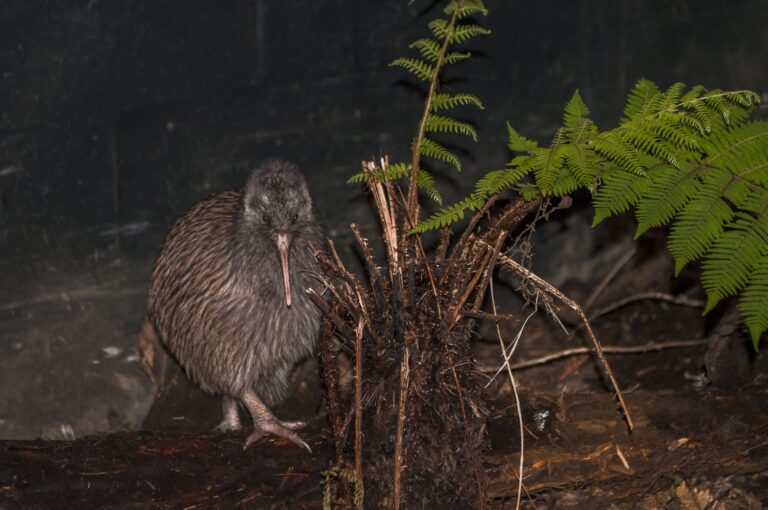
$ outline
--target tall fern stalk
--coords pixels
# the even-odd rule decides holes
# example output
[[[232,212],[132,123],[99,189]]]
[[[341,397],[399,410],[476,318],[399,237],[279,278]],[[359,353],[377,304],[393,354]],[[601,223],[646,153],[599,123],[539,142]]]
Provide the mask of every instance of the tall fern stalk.
[[[419,207],[416,180],[417,172],[420,167],[421,149],[422,141],[424,140],[427,123],[432,109],[433,98],[438,86],[440,72],[443,66],[446,53],[450,44],[457,20],[464,4],[464,0],[458,0],[455,5],[438,53],[434,58],[433,71],[429,79],[429,84],[424,105],[424,110],[415,136],[412,143],[412,156],[411,171],[408,184],[407,209],[412,225],[416,225],[419,221]],[[428,46],[432,43],[428,40],[422,40],[422,46]],[[424,57],[430,58],[429,54]],[[392,65],[396,65],[397,61]]]

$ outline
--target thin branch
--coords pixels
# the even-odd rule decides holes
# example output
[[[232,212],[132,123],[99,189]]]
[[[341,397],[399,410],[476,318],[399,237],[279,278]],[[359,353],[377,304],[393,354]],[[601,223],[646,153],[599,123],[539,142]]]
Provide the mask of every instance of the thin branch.
[[[577,303],[540,277],[529,270],[520,265],[512,258],[503,255],[499,258],[507,267],[528,281],[540,290],[554,296],[572,309],[577,313],[584,324],[585,329],[593,344],[595,354],[604,370],[613,387],[625,418],[630,432],[634,430],[634,424],[618,384],[605,356],[599,341],[593,331],[583,310]]]
[[[445,265],[441,272],[439,283],[442,287],[457,261],[463,251],[463,247],[467,243],[475,228],[482,218],[490,209],[498,199],[498,194],[489,198],[485,204],[470,220],[459,239],[453,247]]]
[[[475,300],[471,310],[475,311],[479,311],[483,301],[487,289],[493,277],[494,269],[498,261],[501,250],[501,246],[505,241],[508,231],[503,228],[499,234],[492,250],[492,255],[484,271],[483,279],[476,288]]]
[[[472,308],[473,311],[478,311],[481,305],[501,252],[501,246],[505,241],[508,233],[512,227],[520,222],[527,216],[530,211],[539,206],[541,202],[540,197],[530,201],[524,201],[521,197],[513,203],[506,207],[482,238],[487,242],[493,237],[496,237],[496,241],[493,247],[493,255],[487,267],[485,275],[482,282],[477,288],[475,302]]]
[[[357,317],[363,314],[363,310],[359,308],[354,300],[355,296],[355,292],[348,282],[345,281],[340,271],[326,254],[322,254],[317,257],[322,266],[329,275],[323,274],[318,274],[312,275],[317,279],[325,284],[326,288],[353,318],[355,322]],[[345,337],[353,343],[354,335]],[[350,326],[344,332],[352,331]]]
[[[448,330],[453,329],[460,320],[462,309],[475,287],[483,272],[488,265],[494,253],[492,250],[486,249],[484,256],[470,281],[466,286],[458,301],[454,306],[451,315],[450,323],[448,325]]]
[[[667,293],[652,291],[635,294],[614,302],[590,314],[593,321],[598,318],[614,311],[629,304],[639,301],[646,300],[656,300],[663,301],[678,305],[696,308],[700,308],[705,305],[704,301],[684,296],[676,296]]]
[[[352,223],[349,227],[353,233],[362,251],[363,257],[369,272],[371,289],[373,290],[375,285],[379,285],[384,292],[388,292],[389,288],[381,274],[381,269],[377,263],[376,258],[367,240],[362,234],[356,224]]]
[[[350,328],[347,324],[331,307],[314,289],[308,289],[307,294],[309,297],[332,322],[336,329],[344,338],[346,340],[353,344],[355,336],[354,332]]]
[[[523,486],[524,454],[525,446],[525,431],[522,416],[522,409],[516,382],[509,364],[509,359],[498,322],[496,322],[495,327],[497,335],[502,351],[504,357],[508,375],[513,391],[518,419],[520,437],[519,441],[520,447],[520,451],[518,471],[518,485],[515,510],[519,510],[521,502]],[[493,315],[497,315],[497,310],[492,279],[489,284],[490,286],[490,293]],[[519,341],[519,335],[515,340],[515,344]]]
[[[638,346],[603,346],[603,352],[607,354],[640,354],[669,349],[694,347],[709,344],[710,338],[705,339],[663,342],[651,342]],[[592,349],[588,347],[578,347],[559,351],[546,355],[512,364],[510,369],[517,370],[531,368],[565,358],[578,355],[586,355],[591,353]],[[478,371],[485,373],[495,372],[499,370],[499,367],[482,366],[477,368]]]
[[[320,352],[322,363],[322,375],[326,390],[326,397],[328,401],[328,411],[331,422],[334,439],[337,463],[341,462],[343,451],[342,423],[340,413],[340,408],[338,390],[338,368],[335,355],[331,348],[332,344],[334,324],[327,315],[323,321],[319,338],[320,342]]]
[[[428,277],[435,300],[435,304],[438,318],[438,320],[442,320],[442,315],[439,297],[432,268],[423,246],[420,235],[415,235],[414,237],[413,243],[418,247],[419,253]],[[406,223],[406,228],[404,229],[405,233],[415,226],[407,216],[405,219]]]
[[[583,306],[584,310],[590,310],[595,301],[603,291],[605,288],[613,279],[629,262],[633,258],[637,251],[636,244],[633,244],[631,249],[618,260],[611,269],[601,280],[585,301]]]
[[[393,505],[395,510],[400,509],[401,477],[403,467],[403,441],[404,429],[406,418],[406,410],[409,379],[409,345],[403,345],[403,358],[401,363],[400,376],[399,401],[398,415],[395,442],[394,462],[393,485]]]
[[[451,227],[447,226],[440,230],[440,240],[437,248],[435,252],[434,262],[435,266],[441,269],[445,261],[445,259],[452,232]]]
[[[373,300],[362,284],[356,276],[346,269],[338,253],[332,240],[328,239],[328,243],[336,263],[337,270],[350,287],[350,294],[356,295],[358,299],[359,309],[360,313],[365,316],[367,321],[368,315],[368,310],[370,309]]]
[[[354,398],[355,408],[355,468],[358,478],[362,483],[363,477],[362,460],[363,456],[362,437],[363,439],[362,424],[362,393],[363,389],[362,384],[363,335],[364,322],[361,318],[358,322],[356,330],[355,353],[355,394]]]
[[[519,314],[496,314],[479,311],[467,310],[466,309],[461,311],[462,315],[472,318],[477,319],[487,320],[495,322],[502,322],[509,321],[519,323],[523,322]]]
[[[614,302],[609,305],[594,312],[590,313],[590,318],[593,322],[601,317],[629,304],[644,300],[657,300],[669,302],[678,305],[700,308],[704,306],[704,302],[693,298],[689,298],[685,296],[676,296],[665,293],[653,291],[649,291],[632,295]],[[582,323],[578,323],[568,335],[566,339],[566,343],[573,339],[582,327]]]

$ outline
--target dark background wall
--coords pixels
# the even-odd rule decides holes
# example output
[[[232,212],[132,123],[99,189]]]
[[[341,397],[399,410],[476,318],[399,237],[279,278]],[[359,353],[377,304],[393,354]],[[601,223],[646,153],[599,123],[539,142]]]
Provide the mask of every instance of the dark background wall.
[[[51,402],[68,400],[48,387],[55,382],[77,386],[90,377],[99,379],[106,355],[98,350],[112,344],[128,352],[131,332],[140,326],[149,268],[156,249],[173,219],[196,201],[214,191],[240,185],[249,169],[267,156],[291,159],[303,168],[331,233],[343,243],[350,220],[374,229],[363,193],[343,183],[364,158],[387,154],[394,160],[405,158],[420,109],[420,95],[401,82],[409,77],[386,63],[406,53],[408,43],[425,34],[427,21],[435,14],[424,2],[336,0],[278,2],[268,0],[119,2],[100,0],[4,0],[0,7],[0,282],[0,351],[7,363],[0,373],[0,383],[28,382],[27,395],[43,393],[34,411],[20,414],[12,397],[0,398],[0,433],[17,436],[25,423],[74,421],[73,411],[64,404],[54,420]],[[478,57],[456,69],[445,89],[473,93],[484,99],[486,111],[460,113],[478,124],[481,140],[466,146],[465,171],[460,176],[437,169],[448,200],[462,195],[478,175],[505,163],[505,120],[532,137],[546,140],[558,125],[565,100],[579,87],[599,126],[610,127],[618,119],[625,96],[637,78],[646,77],[665,87],[676,81],[730,89],[754,89],[768,101],[768,74],[765,70],[768,10],[761,0],[657,0],[644,2],[596,0],[486,1],[492,15],[482,21],[494,34],[471,44]],[[96,397],[82,388],[80,401]]]
[[[422,13],[400,1],[372,2],[343,1],[293,2],[250,0],[220,2],[194,1],[111,2],[95,1],[5,1],[1,8],[0,150],[3,239],[14,239],[20,228],[28,242],[35,242],[31,227],[76,230],[95,223],[164,222],[210,190],[239,184],[248,168],[264,157],[278,155],[295,160],[306,170],[314,188],[336,205],[353,192],[341,184],[363,158],[381,153],[404,156],[418,113],[418,96],[396,83],[407,76],[386,64],[406,51],[407,44],[424,33],[431,12]],[[504,120],[535,137],[547,138],[559,120],[562,105],[578,86],[602,126],[615,121],[627,91],[639,77],[649,77],[664,87],[677,80],[724,88],[768,89],[768,78],[762,66],[768,41],[765,5],[758,1],[548,1],[536,2],[487,2],[492,14],[485,22],[494,35],[472,44],[481,56],[455,71],[461,79],[449,87],[478,93],[489,107],[477,118],[482,142],[469,148],[468,176],[460,181],[465,187],[473,174],[504,163]],[[333,206],[326,211],[332,221],[341,221],[345,211]]]

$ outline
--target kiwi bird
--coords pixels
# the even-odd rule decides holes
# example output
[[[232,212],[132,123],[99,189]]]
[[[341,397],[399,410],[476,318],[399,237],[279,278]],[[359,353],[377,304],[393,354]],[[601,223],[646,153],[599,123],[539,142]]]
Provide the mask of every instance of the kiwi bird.
[[[315,282],[310,275],[318,269],[314,251],[322,245],[323,231],[318,220],[303,176],[293,164],[281,161],[269,161],[251,173],[243,190],[218,193],[194,206],[173,225],[162,246],[153,270],[149,295],[149,316],[163,343],[192,379],[206,392],[222,395],[223,418],[218,430],[239,430],[238,402],[242,403],[253,419],[254,429],[245,442],[245,449],[265,433],[281,436],[311,451],[296,431],[306,424],[299,421],[280,421],[269,409],[285,397],[291,369],[296,362],[310,354],[316,344],[321,314],[305,293]]]

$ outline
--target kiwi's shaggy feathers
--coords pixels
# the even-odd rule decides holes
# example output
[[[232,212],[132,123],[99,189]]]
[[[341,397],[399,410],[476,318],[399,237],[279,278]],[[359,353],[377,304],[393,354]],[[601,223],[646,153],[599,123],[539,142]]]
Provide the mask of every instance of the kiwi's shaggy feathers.
[[[149,315],[164,344],[195,382],[205,391],[239,399],[247,389],[253,389],[266,405],[273,405],[285,396],[291,366],[313,350],[319,329],[320,313],[304,292],[313,282],[308,273],[317,270],[313,250],[322,244],[322,230],[316,218],[304,179],[294,165],[273,160],[251,174],[244,191],[219,193],[197,204],[174,224],[161,249],[153,271],[149,299]],[[278,231],[290,233],[292,239],[290,253],[290,274],[293,304],[286,307],[281,268],[274,238]]]

